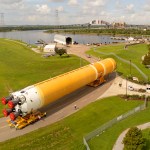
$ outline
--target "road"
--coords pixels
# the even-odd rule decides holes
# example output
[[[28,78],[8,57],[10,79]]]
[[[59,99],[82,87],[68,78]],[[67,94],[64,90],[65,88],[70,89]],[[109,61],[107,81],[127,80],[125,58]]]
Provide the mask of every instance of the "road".
[[[121,133],[116,142],[114,145],[113,149],[111,150],[123,150],[124,148],[124,144],[122,144],[123,139],[128,131],[129,129],[130,128],[127,129]],[[139,125],[136,127],[142,130],[149,128],[150,128],[150,122],[147,122],[147,123]]]
[[[53,123],[58,121],[74,113],[92,102],[96,101],[97,99],[107,91],[112,84],[115,78],[116,74],[114,72],[108,79],[106,83],[96,88],[91,87],[87,86],[83,87],[80,89],[60,99],[56,102],[42,109],[42,111],[46,111],[47,112],[47,116],[46,118],[39,121],[32,125],[30,125],[25,128],[21,130],[10,129],[6,121],[6,120],[10,118],[0,118],[0,142],[19,136],[20,136],[35,130]],[[97,61],[97,59],[92,57],[88,58],[86,54],[85,55],[85,51],[89,49],[89,46],[77,45],[68,49],[68,53],[71,53],[81,57],[87,60],[92,63],[96,61]],[[75,111],[74,106],[75,105],[77,105],[77,109]]]
[[[91,46],[81,45],[73,45],[67,48],[67,53],[69,54],[73,54],[78,56],[90,62],[91,63],[92,63],[99,60],[97,57],[89,57],[89,55],[84,53],[91,48]]]
[[[116,73],[114,73],[108,78],[106,83],[96,88],[91,87],[87,86],[83,87],[80,89],[62,98],[55,103],[54,103],[40,110],[42,111],[46,111],[47,112],[47,116],[46,118],[39,121],[32,125],[30,125],[25,128],[21,130],[10,129],[6,121],[6,120],[10,118],[0,118],[0,142],[19,136],[20,136],[35,130],[53,123],[58,121],[78,111],[79,110],[92,102],[96,101],[98,99],[110,96],[112,96],[120,94],[126,94],[127,91],[129,95],[130,94],[137,94],[137,92],[133,91],[126,90],[126,86],[127,84],[137,88],[145,88],[145,87],[130,82],[125,80],[120,77],[116,77]],[[74,45],[76,46],[69,47],[67,51],[71,54],[74,54],[83,58],[92,63],[96,61],[97,61],[97,59],[93,57],[87,57],[88,55],[84,53],[90,48],[90,47],[82,45]],[[120,144],[119,142],[114,145],[118,147],[121,143]],[[75,104],[77,107],[76,111],[74,108]],[[120,82],[122,85],[120,88],[119,85]]]

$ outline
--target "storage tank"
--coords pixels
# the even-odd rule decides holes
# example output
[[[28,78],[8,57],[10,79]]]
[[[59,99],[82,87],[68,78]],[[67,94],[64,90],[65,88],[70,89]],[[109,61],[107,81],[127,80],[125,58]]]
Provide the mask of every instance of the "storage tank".
[[[19,91],[14,92],[10,94],[10,96],[3,98],[2,97],[2,102],[4,105],[8,104],[9,109],[4,109],[3,112],[4,116],[6,116],[10,115],[11,120],[15,120],[19,115],[24,116],[29,113],[40,108],[49,104],[70,93],[88,84],[95,85],[93,86],[98,85],[104,82],[104,77],[114,71],[116,67],[116,63],[114,59],[110,58],[108,58],[101,61],[85,66],[80,68],[61,75],[55,77],[33,85],[25,88]]]

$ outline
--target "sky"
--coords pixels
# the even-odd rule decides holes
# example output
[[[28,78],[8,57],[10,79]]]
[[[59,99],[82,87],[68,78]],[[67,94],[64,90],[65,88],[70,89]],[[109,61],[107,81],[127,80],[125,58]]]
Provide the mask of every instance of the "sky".
[[[106,21],[110,23],[115,22],[125,22],[128,24],[143,24],[150,25],[150,0],[0,0],[0,23],[3,19],[5,25],[52,25],[75,24],[79,24],[88,23],[95,19],[102,20]],[[2,13],[4,13],[4,17],[2,17]]]

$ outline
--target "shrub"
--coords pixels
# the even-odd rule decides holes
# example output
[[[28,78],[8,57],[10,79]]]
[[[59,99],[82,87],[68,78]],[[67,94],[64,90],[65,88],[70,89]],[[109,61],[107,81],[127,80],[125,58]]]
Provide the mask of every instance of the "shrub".
[[[63,48],[60,49],[56,48],[55,51],[58,55],[62,56],[63,54],[67,54],[67,50]]]
[[[145,65],[150,65],[150,44],[147,46],[149,51],[148,52],[144,57],[144,59],[142,63]]]
[[[126,134],[123,140],[124,148],[124,150],[144,150],[144,149],[146,146],[146,140],[147,139],[143,138],[142,131],[136,127],[131,127],[133,128],[130,128],[128,132]]]

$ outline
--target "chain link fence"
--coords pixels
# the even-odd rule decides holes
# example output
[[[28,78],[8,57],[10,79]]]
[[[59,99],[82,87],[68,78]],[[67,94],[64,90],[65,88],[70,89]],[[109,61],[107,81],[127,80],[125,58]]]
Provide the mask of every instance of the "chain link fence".
[[[102,133],[107,129],[111,127],[113,125],[126,118],[136,113],[141,111],[141,110],[145,109],[146,105],[144,104],[141,105],[137,107],[132,110],[130,110],[130,111],[115,118],[104,124],[95,130],[91,132],[84,137],[83,138],[83,142],[86,147],[86,150],[90,150],[90,148],[88,144],[88,141],[94,137]]]
[[[105,55],[112,55],[116,57],[118,59],[125,63],[130,64],[131,64],[131,66],[135,68],[143,77],[145,80],[148,80],[148,76],[139,68],[138,67],[138,66],[131,62],[127,60],[120,57],[114,53],[110,52],[112,53],[107,53],[101,52],[97,50],[95,48],[92,50],[100,54]]]

